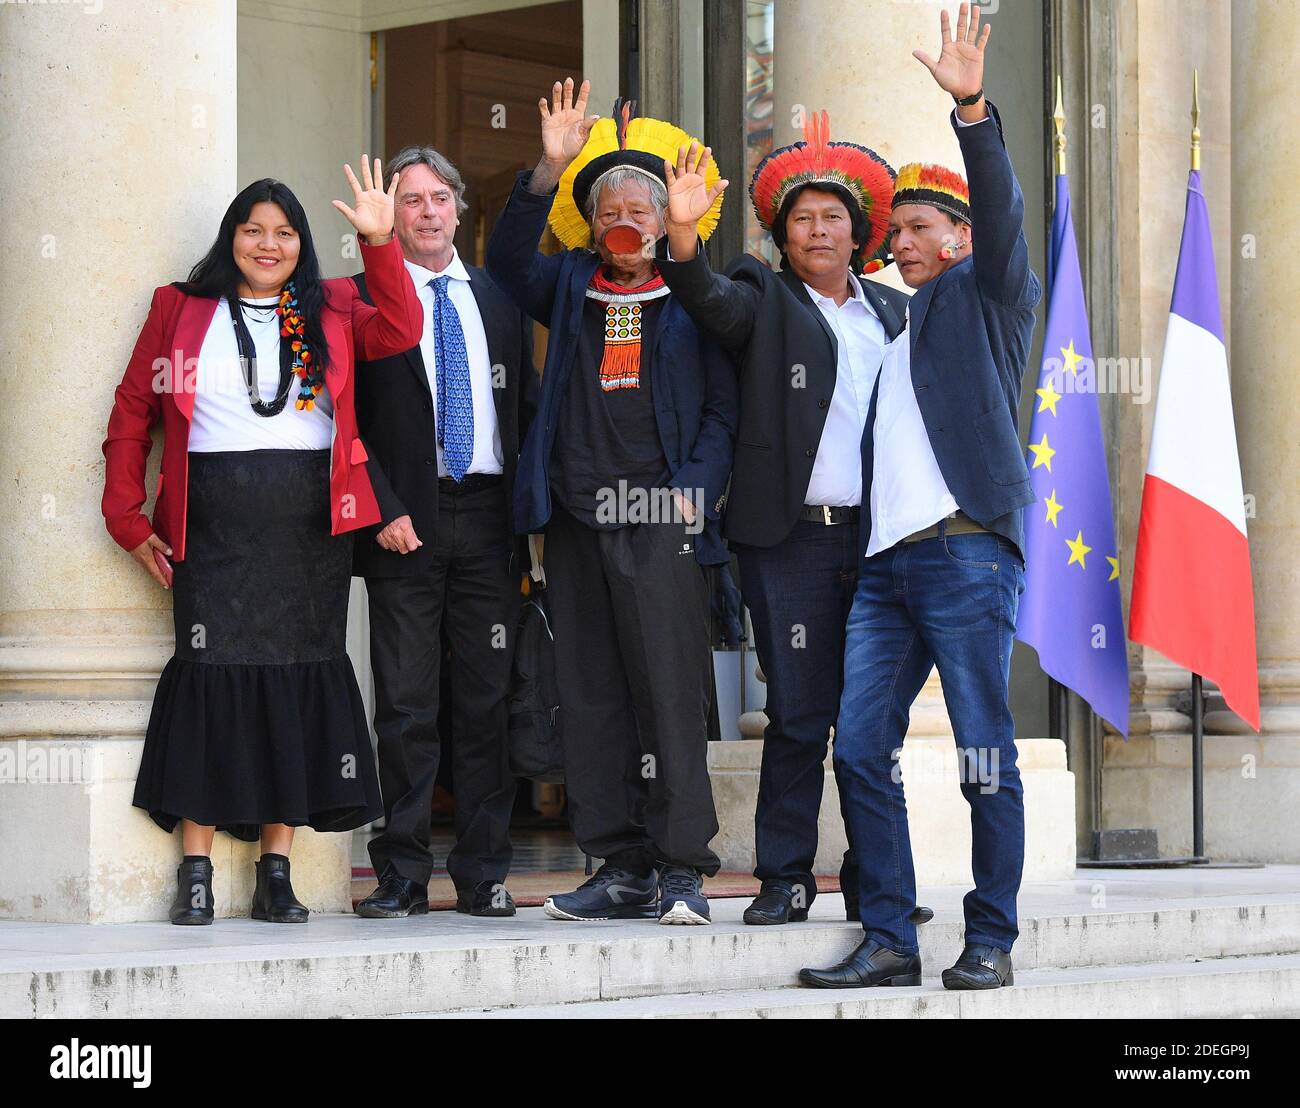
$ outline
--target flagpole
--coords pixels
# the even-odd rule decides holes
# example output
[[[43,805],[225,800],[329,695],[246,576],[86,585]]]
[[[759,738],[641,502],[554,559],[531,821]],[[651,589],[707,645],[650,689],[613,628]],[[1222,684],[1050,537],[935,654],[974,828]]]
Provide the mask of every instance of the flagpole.
[[[1048,691],[1049,733],[1061,741],[1065,747],[1068,766],[1077,773],[1081,766],[1087,767],[1090,782],[1088,792],[1090,803],[1088,822],[1093,842],[1092,850],[1094,859],[1101,855],[1102,820],[1100,802],[1100,745],[1098,741],[1098,717],[1086,699],[1075,694],[1067,684],[1049,676]],[[1067,174],[1067,140],[1062,77],[1058,72],[1055,82],[1055,102],[1051,118],[1054,126],[1053,145],[1053,172],[1060,179]],[[1049,244],[1047,285],[1050,290],[1055,280],[1056,259]],[[1072,710],[1076,703],[1082,708],[1077,718]],[[1083,749],[1075,750],[1076,729],[1078,746]]]
[[[1205,854],[1204,829],[1204,695],[1202,675],[1193,672],[1191,678],[1192,706],[1192,807],[1193,848],[1191,862],[1198,865],[1209,861]],[[1192,125],[1190,140],[1190,170],[1200,171],[1200,140],[1199,71],[1193,68]]]
[[[1056,79],[1056,97],[1053,116],[1055,130],[1054,147],[1054,170],[1056,175],[1060,176],[1066,174],[1066,147],[1065,124],[1066,119],[1063,104],[1062,81],[1059,73]]]
[[[1069,759],[1070,745],[1068,703],[1068,690],[1064,684],[1049,676],[1048,689],[1049,733],[1063,742]],[[1066,141],[1064,131],[1065,120],[1061,78],[1058,73],[1056,80],[1056,99],[1052,117],[1055,129],[1054,142],[1054,173],[1059,176],[1065,173],[1065,151]],[[1052,283],[1055,259],[1049,257],[1048,288]]]

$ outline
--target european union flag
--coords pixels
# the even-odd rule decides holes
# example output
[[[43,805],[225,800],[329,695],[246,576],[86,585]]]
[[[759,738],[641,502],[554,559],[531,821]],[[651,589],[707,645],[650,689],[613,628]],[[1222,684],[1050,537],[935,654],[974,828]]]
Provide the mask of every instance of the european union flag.
[[[1025,590],[1019,612],[1017,637],[1035,648],[1043,670],[1086,700],[1096,712],[1121,733],[1128,735],[1129,680],[1112,506],[1096,390],[1096,373],[1072,220],[1067,176],[1057,174],[1051,248],[1052,276],[1043,353],[1027,456],[1036,502],[1026,509]]]

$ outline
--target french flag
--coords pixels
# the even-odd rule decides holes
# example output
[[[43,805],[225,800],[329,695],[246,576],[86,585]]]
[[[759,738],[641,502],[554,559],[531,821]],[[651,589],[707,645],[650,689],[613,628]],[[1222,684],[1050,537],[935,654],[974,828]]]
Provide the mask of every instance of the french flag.
[[[1187,202],[1142,500],[1130,613],[1130,639],[1156,649],[1176,663],[1215,682],[1229,707],[1258,731],[1260,716],[1252,582],[1243,493],[1208,213],[1199,170],[1190,171]]]

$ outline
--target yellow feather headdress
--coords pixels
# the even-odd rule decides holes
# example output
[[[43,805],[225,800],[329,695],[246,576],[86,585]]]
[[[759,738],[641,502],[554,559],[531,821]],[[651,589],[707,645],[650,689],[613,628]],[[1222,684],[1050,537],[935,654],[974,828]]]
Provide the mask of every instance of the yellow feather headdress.
[[[591,246],[590,226],[582,209],[594,183],[609,170],[621,165],[631,165],[664,181],[663,160],[676,161],[680,147],[699,141],[680,128],[664,121],[644,117],[630,118],[630,104],[622,100],[615,108],[615,118],[601,118],[594,126],[582,151],[561,177],[549,219],[552,230],[567,249]],[[723,200],[721,194],[698,223],[700,237],[706,241],[717,225]],[[712,187],[721,176],[711,159],[705,171],[706,186]]]

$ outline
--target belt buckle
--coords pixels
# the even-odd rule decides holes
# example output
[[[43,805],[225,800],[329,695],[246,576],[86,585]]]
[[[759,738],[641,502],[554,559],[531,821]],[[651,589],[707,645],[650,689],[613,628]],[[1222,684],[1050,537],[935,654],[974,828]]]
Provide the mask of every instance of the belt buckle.
[[[823,519],[824,525],[828,526],[832,525],[831,512],[831,507],[828,505],[822,505],[821,507],[823,515]]]

